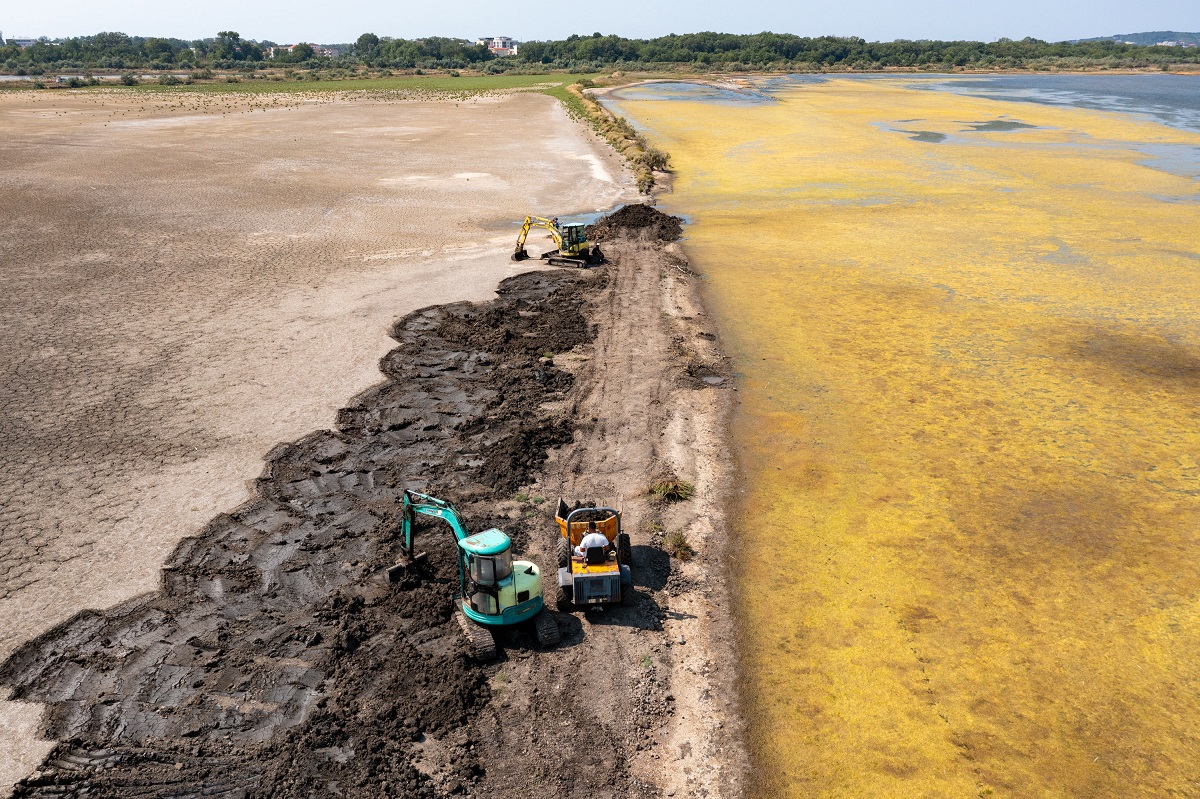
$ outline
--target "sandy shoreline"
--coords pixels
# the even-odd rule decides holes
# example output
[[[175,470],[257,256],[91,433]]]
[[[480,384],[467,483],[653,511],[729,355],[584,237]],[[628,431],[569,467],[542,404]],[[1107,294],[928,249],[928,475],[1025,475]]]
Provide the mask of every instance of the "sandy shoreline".
[[[16,234],[0,244],[6,297],[0,313],[6,327],[0,491],[4,493],[0,655],[86,607],[107,607],[156,586],[159,566],[177,542],[215,512],[238,504],[272,444],[329,424],[338,406],[377,379],[376,360],[390,347],[384,333],[392,318],[431,303],[490,297],[497,282],[514,271],[507,263],[511,221],[535,210],[584,211],[610,206],[628,193],[619,159],[600,148],[546,96],[524,94],[455,103],[308,103],[286,109],[254,107],[254,100],[222,99],[221,114],[181,107],[142,109],[143,98],[118,92],[84,96],[0,96],[6,170],[1,178],[4,212]],[[0,784],[10,784],[32,769],[50,747],[35,737],[39,708],[8,703],[0,713],[5,756],[0,763]]]

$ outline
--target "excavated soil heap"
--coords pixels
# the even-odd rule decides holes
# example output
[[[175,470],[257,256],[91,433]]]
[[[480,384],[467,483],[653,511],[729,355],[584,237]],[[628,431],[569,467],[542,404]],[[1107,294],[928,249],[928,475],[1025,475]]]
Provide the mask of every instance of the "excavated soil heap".
[[[308,797],[318,790],[344,796],[438,796],[464,792],[484,773],[477,746],[467,745],[447,754],[436,783],[417,768],[421,741],[467,724],[490,699],[485,671],[466,658],[453,614],[456,573],[453,538],[443,526],[421,525],[419,548],[429,552],[428,564],[392,585],[384,574],[398,557],[399,499],[406,488],[424,490],[459,504],[472,530],[510,521],[489,517],[492,508],[544,462],[547,449],[571,440],[571,421],[542,411],[542,404],[563,396],[573,379],[540,356],[567,351],[593,335],[581,312],[585,291],[605,278],[565,271],[527,273],[502,282],[497,301],[480,305],[461,303],[419,310],[397,322],[392,335],[401,344],[380,362],[387,381],[363,393],[338,414],[336,431],[320,431],[270,452],[253,501],[214,519],[200,534],[181,543],[163,571],[162,589],[105,612],[86,611],[21,648],[0,669],[0,680],[18,698],[47,704],[46,735],[61,741],[40,770],[16,786],[16,796]],[[506,644],[532,647],[528,632],[509,632]]]
[[[682,235],[682,223],[679,218],[664,213],[651,206],[643,204],[631,204],[623,207],[586,228],[586,235],[590,241],[599,242],[612,239],[623,234],[654,241],[667,242],[678,240]]]

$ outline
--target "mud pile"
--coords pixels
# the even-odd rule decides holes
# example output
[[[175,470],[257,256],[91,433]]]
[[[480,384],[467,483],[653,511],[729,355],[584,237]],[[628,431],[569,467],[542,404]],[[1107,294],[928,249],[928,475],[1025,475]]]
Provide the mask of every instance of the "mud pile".
[[[682,236],[682,219],[664,213],[651,206],[643,204],[626,205],[609,215],[602,218],[585,230],[589,241],[598,242],[612,239],[623,234],[655,241],[665,242],[676,241]]]
[[[399,321],[391,332],[400,345],[380,361],[387,380],[355,398],[338,416],[336,427],[272,449],[254,498],[181,543],[163,570],[162,590],[105,612],[86,611],[17,651],[0,669],[0,680],[18,698],[47,704],[46,735],[62,741],[39,771],[16,786],[16,796],[115,796],[164,797],[439,796],[468,792],[484,771],[467,724],[490,699],[485,670],[466,659],[452,612],[456,579],[453,538],[444,527],[420,526],[420,548],[430,553],[428,564],[393,586],[383,576],[398,554],[399,500],[405,488],[424,490],[459,504],[471,529],[510,524],[490,516],[496,504],[544,462],[547,449],[571,440],[570,420],[545,414],[541,404],[562,397],[573,379],[540,356],[567,350],[591,336],[581,311],[587,289],[605,277],[574,271],[528,273],[503,282],[498,300],[480,305],[462,303],[419,310]],[[455,744],[424,753],[423,743],[452,729]]]

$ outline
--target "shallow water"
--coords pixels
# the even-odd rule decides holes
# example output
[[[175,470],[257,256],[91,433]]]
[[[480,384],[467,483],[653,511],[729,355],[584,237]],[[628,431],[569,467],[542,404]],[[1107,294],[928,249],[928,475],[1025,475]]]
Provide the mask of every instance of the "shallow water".
[[[759,796],[1159,796],[1197,791],[1200,618],[1200,405],[1200,193],[1186,167],[1200,135],[1140,115],[916,89],[908,78],[810,81],[770,89],[779,102],[747,104],[648,99],[628,90],[617,105],[671,154],[678,175],[664,207],[691,215],[687,250],[708,279],[708,293],[740,380],[735,440],[744,481],[737,535],[738,610]]]

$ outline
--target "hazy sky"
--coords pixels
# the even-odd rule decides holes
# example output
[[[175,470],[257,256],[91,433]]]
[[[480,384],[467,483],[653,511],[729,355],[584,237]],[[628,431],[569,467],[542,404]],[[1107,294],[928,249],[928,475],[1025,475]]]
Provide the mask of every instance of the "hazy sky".
[[[970,0],[701,0],[608,0],[602,3],[566,0],[550,3],[518,3],[499,0],[462,0],[458,2],[363,0],[345,3],[329,0],[59,0],[52,2],[14,2],[0,12],[0,30],[7,36],[68,36],[110,31],[191,39],[215,35],[218,30],[236,29],[244,38],[330,43],[351,41],[364,32],[407,38],[431,35],[470,37],[500,34],[523,40],[555,38],[598,31],[636,38],[708,30],[750,34],[767,30],[805,35],[857,35],[873,41],[911,38],[991,40],[1032,36],[1050,41],[1153,30],[1200,31],[1200,0],[1005,0],[981,4]]]

